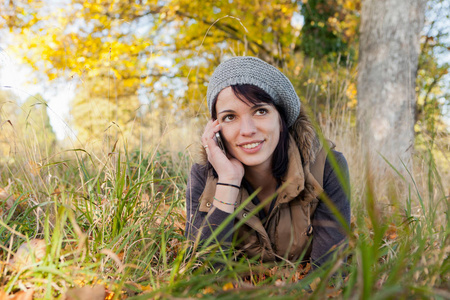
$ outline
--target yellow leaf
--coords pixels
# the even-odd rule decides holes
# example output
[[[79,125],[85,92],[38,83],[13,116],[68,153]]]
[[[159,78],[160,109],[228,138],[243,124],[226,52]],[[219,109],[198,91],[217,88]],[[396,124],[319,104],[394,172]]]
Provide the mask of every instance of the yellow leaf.
[[[234,289],[234,287],[233,283],[229,282],[225,284],[222,289],[225,291],[229,290]]]
[[[214,291],[211,287],[208,287],[204,288],[202,293],[205,294],[210,294],[214,293]]]
[[[318,277],[314,279],[310,285],[311,290],[314,291],[316,290],[319,285],[321,281],[322,280]]]

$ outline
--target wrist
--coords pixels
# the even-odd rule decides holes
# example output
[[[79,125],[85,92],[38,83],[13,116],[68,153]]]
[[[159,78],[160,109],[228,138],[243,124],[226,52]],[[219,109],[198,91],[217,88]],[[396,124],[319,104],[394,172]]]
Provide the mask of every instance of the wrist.
[[[236,207],[237,206],[235,201],[229,202],[224,201],[217,199],[219,198],[214,197],[213,203],[214,207],[215,207],[225,212],[229,213],[233,213]]]
[[[235,188],[239,190],[240,188],[241,187],[235,184],[225,183],[219,181],[215,184],[218,186],[222,186]]]
[[[228,184],[231,185],[240,186],[241,184],[242,178],[229,177],[223,176],[219,176],[218,179],[218,183]]]

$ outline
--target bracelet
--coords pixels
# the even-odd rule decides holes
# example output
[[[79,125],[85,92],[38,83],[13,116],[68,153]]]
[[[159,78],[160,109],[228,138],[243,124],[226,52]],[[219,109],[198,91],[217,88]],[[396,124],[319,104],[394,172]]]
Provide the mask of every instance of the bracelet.
[[[213,199],[223,204],[235,206],[237,206],[237,203],[233,203],[235,204],[226,202],[220,200],[215,197],[213,197]]]
[[[240,189],[240,187],[236,185],[232,184],[217,182],[216,184],[218,185],[229,186],[239,189]]]

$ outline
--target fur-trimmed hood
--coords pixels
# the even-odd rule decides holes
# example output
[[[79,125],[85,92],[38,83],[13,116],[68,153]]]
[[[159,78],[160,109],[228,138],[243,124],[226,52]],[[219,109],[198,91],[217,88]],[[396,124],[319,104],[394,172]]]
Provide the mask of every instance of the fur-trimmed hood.
[[[321,148],[321,144],[313,125],[306,114],[302,106],[302,108],[298,117],[294,123],[289,129],[289,132],[295,141],[299,150],[302,160],[303,165],[310,163],[314,163],[317,155]],[[207,155],[205,149],[202,147],[200,147],[199,163],[203,165],[207,163]]]

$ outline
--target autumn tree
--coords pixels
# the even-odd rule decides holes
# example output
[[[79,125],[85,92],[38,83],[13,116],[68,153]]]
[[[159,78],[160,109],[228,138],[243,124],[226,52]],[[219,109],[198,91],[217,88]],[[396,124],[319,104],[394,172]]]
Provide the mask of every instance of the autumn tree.
[[[100,77],[85,82],[80,88],[71,104],[72,125],[77,135],[78,140],[84,144],[88,143],[97,143],[97,147],[105,140],[112,146],[117,140],[124,138],[133,145],[136,146],[137,141],[139,135],[138,116],[138,112],[140,104],[136,91],[136,87],[124,85],[125,81],[116,80],[105,77]]]
[[[350,56],[351,61],[355,59],[355,41],[357,41],[357,32],[359,21],[360,0],[309,0],[304,2],[301,8],[301,14],[304,18],[304,24],[301,30],[299,45],[307,57],[319,59],[325,58],[332,62],[336,62],[339,55],[345,57]],[[345,63],[345,58],[340,61]]]
[[[407,1],[397,0],[388,1],[364,0],[362,4],[360,45],[358,75],[358,119],[360,130],[366,150],[376,157],[384,156],[397,168],[402,169],[401,161],[410,169],[412,152],[414,145],[414,121],[416,100],[415,87],[415,82],[420,50],[420,34],[424,24],[426,1],[422,0]],[[374,166],[383,163],[381,159],[377,159]]]
[[[415,120],[421,132],[427,135],[433,136],[435,131],[444,132],[446,125],[442,118],[444,106],[450,104],[450,61],[441,62],[442,58],[447,57],[450,49],[450,28],[447,23],[450,22],[450,1],[446,0],[430,0],[427,4],[427,9],[425,31],[421,43],[421,53],[419,57],[419,62],[417,78],[417,93],[418,99]]]
[[[206,114],[205,95],[208,81],[213,69],[227,56],[240,55],[255,55],[282,69],[290,77],[302,100],[312,101],[319,111],[337,99],[352,108],[356,106],[356,90],[355,77],[359,37],[358,32],[361,8],[360,0],[309,0],[295,1],[287,0],[250,2],[238,0],[200,1],[184,0],[158,1],[154,0],[129,2],[119,1],[73,0],[43,8],[31,1],[9,1],[16,4],[7,8],[10,16],[15,11],[19,17],[17,22],[4,22],[21,38],[14,43],[20,57],[50,80],[61,79],[79,83],[78,95],[71,105],[73,113],[90,111],[77,105],[87,104],[88,89],[102,85],[103,91],[95,94],[95,99],[117,104],[117,108],[125,108],[129,94],[148,106],[143,111],[159,110],[161,119],[181,113],[188,117]],[[74,119],[77,131],[85,138],[100,121],[86,121],[86,114],[79,113]],[[95,117],[110,116],[109,105],[99,105]],[[27,19],[26,10],[30,11],[33,17],[31,22],[19,21]],[[301,15],[304,20],[303,26],[293,21]],[[331,85],[339,86],[337,94],[331,89]],[[347,81],[339,87],[343,78]],[[132,108],[138,103],[133,101]]]
[[[32,26],[38,22],[41,17],[38,13],[37,15],[38,10],[42,8],[44,4],[42,1],[24,0],[11,0],[7,1],[0,1],[0,28],[7,28],[11,30],[14,28],[26,28]]]
[[[56,136],[50,123],[50,119],[47,110],[47,104],[41,95],[38,94],[33,96],[28,97],[25,102],[21,106],[21,110],[17,122],[18,128],[18,132],[20,132],[20,136],[27,149],[31,150],[39,156],[38,158],[45,157],[56,144]]]
[[[198,1],[176,0],[164,2],[156,1],[135,2],[131,4],[116,0],[107,2],[74,0],[61,7],[43,10],[41,21],[20,33],[28,46],[21,48],[22,43],[17,42],[19,54],[29,64],[47,75],[49,79],[62,78],[79,78],[84,83],[98,76],[124,82],[124,84],[148,92],[148,98],[159,107],[166,106],[166,97],[157,97],[162,94],[172,95],[171,113],[177,110],[191,116],[205,112],[204,98],[208,79],[213,70],[225,56],[240,55],[255,55],[279,67],[295,79],[300,95],[306,89],[305,84],[315,84],[322,91],[327,87],[320,82],[308,82],[309,73],[303,71],[310,61],[303,62],[305,48],[318,53],[324,43],[330,48],[325,54],[336,59],[341,49],[339,43],[349,45],[354,41],[351,33],[355,31],[358,17],[351,18],[358,9],[359,1],[327,0],[321,1],[321,5],[315,5],[312,0],[299,2],[288,0],[251,2],[245,1]],[[301,27],[292,23],[292,17],[302,11],[307,12],[314,18],[322,13],[323,7],[334,7],[321,21],[315,20],[314,28],[306,27],[301,34]],[[308,45],[305,36],[312,36],[317,27],[323,32],[329,32],[337,38],[321,40],[322,35],[315,35],[314,48]],[[326,61],[317,64],[315,70],[321,70]],[[333,66],[327,65],[322,72],[329,73]]]

